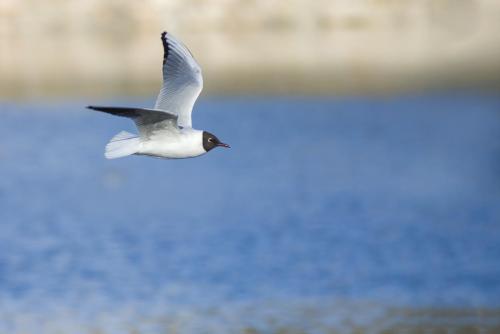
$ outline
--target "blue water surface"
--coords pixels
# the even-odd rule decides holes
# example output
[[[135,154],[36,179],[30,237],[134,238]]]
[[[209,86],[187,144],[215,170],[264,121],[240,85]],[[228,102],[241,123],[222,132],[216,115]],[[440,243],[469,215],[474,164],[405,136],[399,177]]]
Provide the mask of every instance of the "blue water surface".
[[[197,104],[193,117],[194,127],[210,131],[232,146],[231,150],[218,149],[196,159],[166,160],[135,156],[111,161],[103,159],[104,144],[119,130],[135,131],[131,121],[84,109],[86,103],[149,106],[151,101],[124,99],[51,103],[1,103],[0,150],[0,308],[12,305],[37,310],[53,305],[66,305],[77,310],[117,307],[124,304],[200,306],[244,301],[320,299],[374,301],[388,304],[487,307],[500,305],[500,97],[452,93],[443,95],[382,98],[204,98]]]

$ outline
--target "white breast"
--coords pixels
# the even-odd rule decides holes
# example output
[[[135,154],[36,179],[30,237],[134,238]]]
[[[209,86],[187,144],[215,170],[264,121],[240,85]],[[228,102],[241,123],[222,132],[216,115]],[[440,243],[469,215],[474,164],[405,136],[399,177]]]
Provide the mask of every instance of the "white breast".
[[[166,158],[186,158],[195,157],[206,153],[203,147],[203,131],[195,130],[191,128],[186,128],[181,130],[173,132],[161,132],[157,134],[153,134],[151,137],[143,139],[141,146],[141,148],[137,154],[161,157]]]

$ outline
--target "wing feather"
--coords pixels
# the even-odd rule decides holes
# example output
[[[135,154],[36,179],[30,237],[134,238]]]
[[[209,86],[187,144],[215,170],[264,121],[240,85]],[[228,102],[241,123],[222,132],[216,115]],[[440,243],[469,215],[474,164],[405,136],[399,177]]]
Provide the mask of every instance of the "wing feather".
[[[175,114],[161,110],[140,108],[120,107],[88,106],[87,108],[94,110],[132,119],[135,123],[142,137],[149,137],[153,132],[162,131],[174,131],[178,130],[177,124],[178,116]]]
[[[179,41],[169,33],[163,32],[161,36],[164,50],[163,67],[163,86],[161,89],[155,105],[155,110],[163,110],[178,115],[178,125],[184,127],[192,127],[191,115],[194,104],[200,93],[203,87],[203,81],[200,67],[188,49]]]

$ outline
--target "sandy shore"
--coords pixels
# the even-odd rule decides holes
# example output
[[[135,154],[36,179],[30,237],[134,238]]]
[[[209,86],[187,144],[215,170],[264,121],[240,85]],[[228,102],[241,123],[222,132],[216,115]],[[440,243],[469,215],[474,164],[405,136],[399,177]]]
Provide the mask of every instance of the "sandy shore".
[[[9,332],[14,334],[31,332],[44,333],[86,333],[90,334],[127,333],[171,333],[268,334],[346,333],[369,334],[429,333],[444,334],[450,333],[471,334],[481,333],[488,334],[500,333],[500,310],[496,309],[430,308],[414,308],[384,307],[376,304],[362,303],[337,303],[333,305],[321,305],[315,304],[297,305],[293,303],[281,304],[238,304],[214,307],[171,307],[166,310],[146,314],[143,310],[127,306],[120,310],[104,311],[95,316],[83,317],[68,310],[58,309],[59,315],[45,312],[41,314],[26,313],[8,314],[10,322],[14,323]]]
[[[241,2],[233,0],[224,3],[188,1],[102,2],[96,1],[59,3],[56,7],[45,1],[24,1],[4,0],[0,6],[0,98],[22,97],[103,95],[154,95],[160,83],[161,45],[158,34],[165,29],[174,33],[189,45],[204,70],[206,94],[336,94],[387,93],[421,90],[474,87],[496,89],[500,86],[500,44],[496,33],[500,30],[500,3],[489,0],[463,0],[459,2],[446,0],[410,1],[314,1],[297,0],[270,4],[266,1]]]

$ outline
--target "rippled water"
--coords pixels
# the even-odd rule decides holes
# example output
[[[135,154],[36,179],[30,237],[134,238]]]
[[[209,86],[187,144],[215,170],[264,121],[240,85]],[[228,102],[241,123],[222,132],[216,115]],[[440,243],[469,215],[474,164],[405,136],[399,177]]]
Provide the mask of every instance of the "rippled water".
[[[233,147],[229,150],[215,150],[203,157],[187,160],[163,160],[137,156],[111,161],[103,159],[103,146],[118,130],[134,130],[130,121],[83,109],[89,101],[34,104],[1,103],[0,148],[0,331],[12,333],[165,333],[327,333],[357,329],[362,332],[425,328],[474,330],[477,326],[494,332],[500,324],[500,196],[500,97],[449,94],[387,99],[225,98],[201,100],[194,114],[194,127],[211,131]],[[118,99],[101,104],[148,105],[152,102]]]

